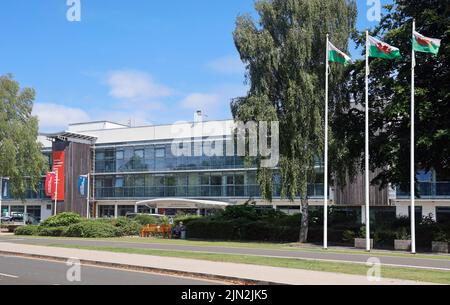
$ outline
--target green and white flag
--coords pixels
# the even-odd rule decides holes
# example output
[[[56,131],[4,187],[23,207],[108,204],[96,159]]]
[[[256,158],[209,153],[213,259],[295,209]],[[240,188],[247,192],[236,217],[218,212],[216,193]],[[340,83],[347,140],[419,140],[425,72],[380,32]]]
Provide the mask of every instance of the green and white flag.
[[[341,63],[345,65],[347,65],[351,64],[352,61],[350,56],[347,55],[338,49],[330,42],[329,43],[328,47],[329,53],[329,61],[332,62]]]
[[[372,57],[387,59],[394,59],[401,58],[400,50],[399,49],[381,41],[371,36],[368,36],[369,52],[369,56]]]
[[[414,50],[418,52],[431,53],[437,55],[441,44],[441,40],[437,39],[431,38],[426,37],[417,32],[414,32],[413,39],[413,46]]]

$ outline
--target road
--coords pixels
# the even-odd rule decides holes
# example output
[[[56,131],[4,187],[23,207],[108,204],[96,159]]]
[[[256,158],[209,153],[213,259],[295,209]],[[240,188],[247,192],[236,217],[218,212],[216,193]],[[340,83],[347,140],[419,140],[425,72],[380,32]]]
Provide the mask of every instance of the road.
[[[233,248],[209,246],[198,246],[149,243],[136,243],[116,241],[80,240],[34,238],[7,236],[1,236],[0,242],[16,243],[34,245],[69,245],[92,246],[98,246],[124,248],[151,249],[155,250],[184,251],[203,252],[225,254],[234,254],[264,256],[286,258],[292,258],[331,261],[361,263],[366,263],[369,258],[375,257],[379,258],[381,264],[386,265],[445,270],[450,271],[450,255],[449,259],[415,258],[412,256],[403,257],[379,255],[375,252],[368,254],[363,252],[357,254],[304,250],[300,249],[292,250],[283,250],[244,248]]]
[[[126,271],[117,269],[89,266],[81,266],[80,276],[81,282],[72,282],[67,280],[67,273],[70,268],[64,263],[42,260],[0,255],[0,286],[3,285],[209,285],[218,284],[217,282],[156,274],[140,272]]]

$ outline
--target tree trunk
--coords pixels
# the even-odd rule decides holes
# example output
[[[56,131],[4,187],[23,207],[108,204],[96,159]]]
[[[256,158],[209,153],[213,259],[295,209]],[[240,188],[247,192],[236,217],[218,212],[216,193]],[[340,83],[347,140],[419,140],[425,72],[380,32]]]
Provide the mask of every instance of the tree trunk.
[[[302,198],[301,201],[301,224],[299,240],[300,243],[307,243],[309,224],[309,206],[308,199],[306,198]]]

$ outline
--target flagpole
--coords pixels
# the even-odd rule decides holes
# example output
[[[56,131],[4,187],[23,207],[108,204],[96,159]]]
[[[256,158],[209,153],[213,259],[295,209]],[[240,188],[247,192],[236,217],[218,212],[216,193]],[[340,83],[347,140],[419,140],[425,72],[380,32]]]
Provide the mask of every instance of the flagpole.
[[[369,162],[370,158],[369,153],[369,89],[368,91],[369,82],[368,78],[369,74],[369,34],[366,30],[366,65],[365,86],[366,84],[365,93],[365,100],[366,104],[365,111],[365,202],[366,208],[365,212],[366,230],[366,250],[371,252],[370,233],[370,200],[369,194],[370,188],[370,171]]]
[[[54,201],[55,205],[54,213],[55,217],[57,214],[57,210],[58,194],[58,169],[56,169],[55,172],[55,193],[54,191],[55,199],[55,203]]]
[[[324,147],[325,153],[324,176],[324,249],[328,249],[328,136],[329,120],[328,113],[329,109],[328,100],[329,96],[328,91],[329,91],[328,87],[329,75],[329,33],[326,36],[326,54],[325,89],[325,134]]]
[[[412,253],[415,254],[416,252],[416,239],[415,216],[415,155],[415,63],[415,54],[414,45],[412,45],[412,60],[411,83],[411,138],[411,186],[410,185],[411,193],[411,242],[412,240],[411,249]],[[414,42],[414,34],[416,25],[415,24],[415,19],[413,19],[413,26],[412,30],[413,44]]]
[[[87,208],[86,213],[87,211],[86,218],[90,219],[88,218],[90,218],[90,173],[88,173],[87,176]]]

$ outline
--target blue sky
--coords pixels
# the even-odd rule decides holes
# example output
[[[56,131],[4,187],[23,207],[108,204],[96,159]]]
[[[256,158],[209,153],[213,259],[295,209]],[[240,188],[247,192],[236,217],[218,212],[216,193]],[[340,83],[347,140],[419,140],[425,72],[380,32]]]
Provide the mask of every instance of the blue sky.
[[[37,93],[34,113],[40,117],[41,131],[57,131],[66,129],[68,123],[92,120],[109,120],[126,123],[130,120],[135,125],[168,123],[192,120],[194,110],[202,109],[209,119],[226,119],[231,117],[229,108],[230,98],[242,95],[246,92],[243,67],[239,60],[232,38],[236,17],[241,13],[254,12],[252,0],[168,0],[164,1],[148,0],[119,1],[115,0],[81,0],[81,22],[68,22],[66,18],[68,7],[65,0],[3,0],[0,7],[0,23],[2,27],[2,40],[0,73],[12,73],[22,86],[33,87]],[[377,22],[369,22],[366,17],[369,0],[357,0],[360,11],[358,25],[360,29],[374,26]],[[391,0],[383,0],[383,4]]]

